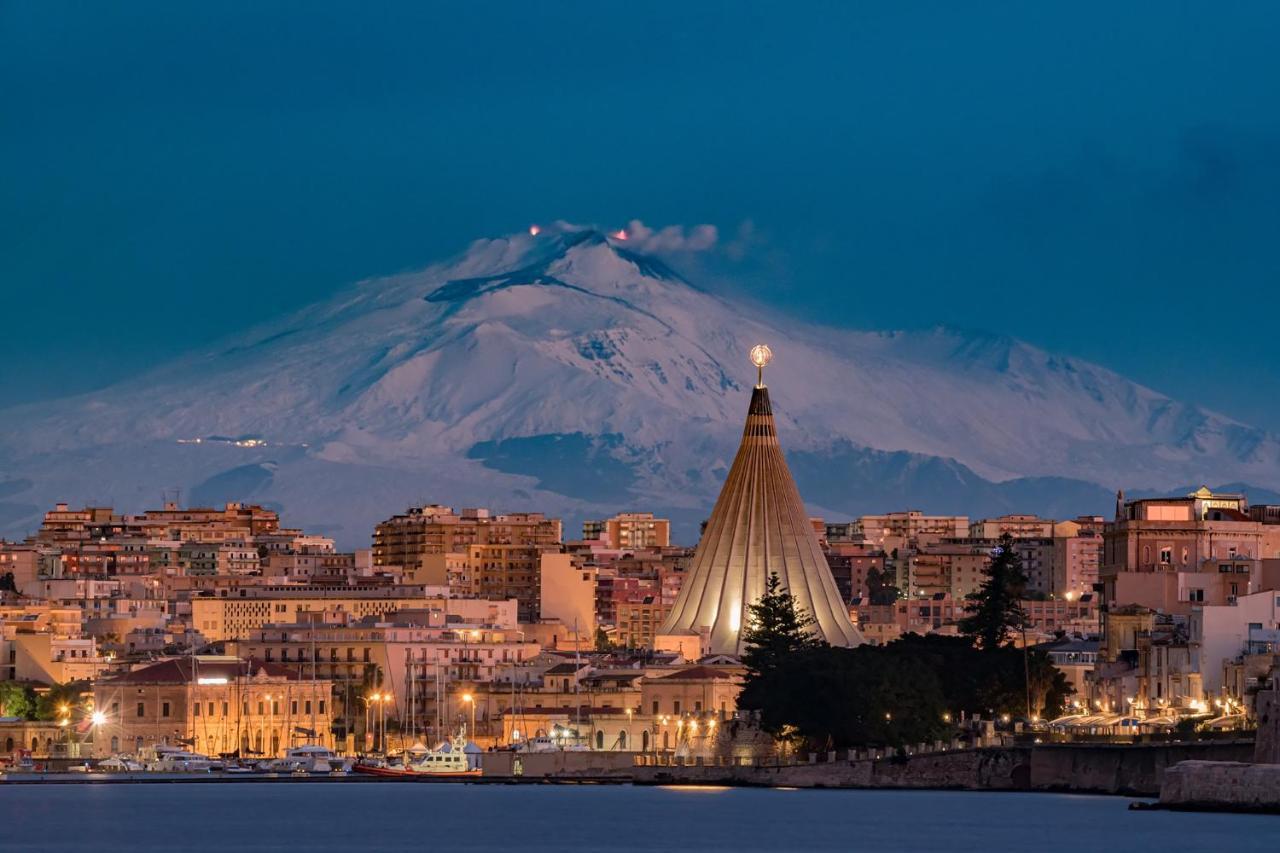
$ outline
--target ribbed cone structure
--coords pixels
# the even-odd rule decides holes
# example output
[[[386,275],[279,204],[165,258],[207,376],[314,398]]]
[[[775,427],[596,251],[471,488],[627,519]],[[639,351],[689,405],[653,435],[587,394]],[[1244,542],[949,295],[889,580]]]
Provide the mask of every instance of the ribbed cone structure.
[[[802,610],[815,618],[817,632],[831,645],[855,646],[864,640],[850,620],[785,459],[778,440],[767,388],[758,384],[753,392],[742,441],[708,522],[673,610],[659,631],[660,635],[710,630],[710,653],[735,655],[741,652],[741,631],[749,616],[747,607],[763,596],[768,576],[775,572]]]

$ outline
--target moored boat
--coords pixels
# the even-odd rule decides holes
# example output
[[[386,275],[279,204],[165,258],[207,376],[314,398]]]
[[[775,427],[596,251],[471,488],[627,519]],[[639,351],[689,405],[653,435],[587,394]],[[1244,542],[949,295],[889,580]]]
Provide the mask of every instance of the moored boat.
[[[131,772],[140,772],[145,769],[143,764],[128,755],[114,755],[98,763],[96,769],[100,771],[112,773]]]
[[[338,756],[326,747],[313,744],[306,744],[290,748],[283,757],[263,762],[258,765],[259,769],[271,772],[304,775],[324,775],[345,774],[350,771],[352,764],[351,760]]]
[[[468,742],[464,728],[448,742],[433,750],[416,750],[408,754],[402,764],[393,765],[383,759],[373,759],[362,761],[355,766],[355,771],[361,774],[392,777],[435,776],[468,777],[481,775],[481,768],[472,766],[467,748]]]
[[[149,772],[207,772],[221,767],[221,762],[204,755],[187,751],[180,748],[160,746],[155,749],[156,758],[145,763],[145,770]]]

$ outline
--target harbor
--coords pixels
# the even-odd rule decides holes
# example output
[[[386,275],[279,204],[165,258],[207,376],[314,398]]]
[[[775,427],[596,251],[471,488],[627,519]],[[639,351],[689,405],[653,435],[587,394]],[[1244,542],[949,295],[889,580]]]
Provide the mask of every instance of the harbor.
[[[16,787],[0,794],[0,820],[6,825],[5,853],[68,853],[86,848],[144,853],[294,850],[317,852],[418,849],[429,843],[438,850],[499,851],[518,845],[538,853],[645,853],[671,850],[678,832],[679,845],[699,850],[772,851],[977,851],[1035,849],[1041,853],[1062,853],[1114,847],[1117,839],[1133,832],[1152,845],[1217,851],[1229,833],[1235,853],[1273,850],[1280,839],[1280,824],[1273,817],[1130,811],[1127,798],[985,792],[828,790],[808,791],[710,786],[528,785],[420,785],[370,784],[161,785],[139,790],[135,785]]]

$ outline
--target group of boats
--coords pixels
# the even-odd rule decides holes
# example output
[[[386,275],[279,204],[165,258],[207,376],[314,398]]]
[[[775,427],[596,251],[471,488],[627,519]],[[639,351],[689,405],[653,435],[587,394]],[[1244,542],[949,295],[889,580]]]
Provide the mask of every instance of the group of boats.
[[[95,763],[72,768],[86,772],[140,774],[153,773],[242,775],[343,776],[354,773],[376,776],[468,776],[481,774],[477,753],[481,751],[469,742],[463,730],[435,749],[419,744],[402,752],[385,755],[366,755],[359,758],[344,757],[323,746],[306,744],[289,748],[283,756],[255,761],[234,757],[212,757],[173,746],[159,746],[145,755],[119,754]]]
[[[298,775],[344,775],[352,771],[354,759],[341,757],[325,747],[314,745],[302,745],[288,749],[281,757],[254,762],[230,758],[218,758],[188,751],[179,747],[162,746],[155,748],[153,755],[147,757],[119,754],[99,762],[90,769],[96,772],[119,773],[197,773]]]
[[[438,748],[433,750],[419,744],[406,750],[399,755],[366,758],[353,766],[356,773],[377,776],[477,776],[481,774],[477,754],[480,750],[468,742],[464,729]]]
[[[291,776],[343,776],[354,774],[384,777],[464,777],[481,775],[480,758],[481,749],[468,739],[463,728],[433,749],[419,743],[398,752],[363,755],[357,758],[341,756],[324,746],[307,744],[291,747],[280,757],[255,760],[233,755],[215,757],[193,752],[181,746],[162,745],[138,754],[117,754],[95,763],[87,762],[66,769],[70,772],[120,774],[191,774]],[[540,735],[528,738],[511,749],[519,753],[585,750],[585,746],[567,745],[560,739]],[[8,768],[9,772],[48,772],[26,756]]]

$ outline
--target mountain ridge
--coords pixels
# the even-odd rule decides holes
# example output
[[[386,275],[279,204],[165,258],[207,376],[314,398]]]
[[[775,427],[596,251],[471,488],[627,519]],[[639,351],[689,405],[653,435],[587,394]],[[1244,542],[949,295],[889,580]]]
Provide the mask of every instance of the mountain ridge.
[[[782,440],[807,501],[835,514],[957,504],[1038,511],[1070,501],[1101,502],[1116,489],[1162,489],[1186,482],[1244,481],[1280,488],[1280,440],[1266,432],[1131,382],[1113,371],[1000,334],[938,326],[922,331],[864,331],[826,327],[755,309],[693,286],[662,258],[644,255],[600,231],[557,226],[541,232],[474,241],[463,253],[419,271],[359,282],[326,299],[101,391],[0,410],[14,427],[0,436],[0,481],[31,483],[0,504],[0,533],[30,527],[36,514],[21,509],[97,495],[134,508],[172,486],[209,497],[241,481],[251,497],[284,506],[294,524],[364,532],[414,499],[544,509],[573,519],[632,506],[658,507],[691,518],[709,508],[737,441],[754,371],[745,358],[751,343],[769,342],[778,356],[767,371]]]

